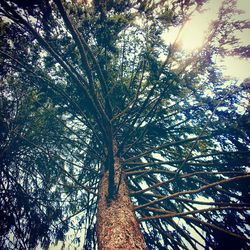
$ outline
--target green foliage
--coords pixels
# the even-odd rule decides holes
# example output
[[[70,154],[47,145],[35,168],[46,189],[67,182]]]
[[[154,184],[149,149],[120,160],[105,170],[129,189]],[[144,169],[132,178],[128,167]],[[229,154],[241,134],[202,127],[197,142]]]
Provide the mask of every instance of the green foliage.
[[[121,159],[123,171],[127,174],[127,182],[139,221],[149,249],[198,249],[198,245],[204,248],[220,249],[227,244],[233,245],[235,249],[245,249],[249,246],[247,226],[249,203],[249,174],[247,170],[249,163],[249,89],[246,82],[239,86],[223,78],[213,62],[220,46],[228,43],[227,39],[216,44],[217,25],[213,27],[215,38],[209,39],[205,47],[190,59],[185,53],[177,50],[175,45],[166,45],[160,37],[167,27],[183,24],[194,8],[199,10],[206,1],[94,1],[90,3],[75,4],[68,1],[36,1],[12,1],[1,1],[0,44],[1,80],[0,161],[0,218],[1,222],[0,249],[31,249],[40,244],[44,248],[59,241],[72,242],[76,245],[84,243],[85,249],[96,249],[96,213],[99,182],[103,171],[112,170],[114,154]],[[221,35],[229,31],[230,15],[237,13],[233,7],[225,5],[219,13],[227,13],[226,22],[222,17],[217,24],[223,28]],[[247,28],[247,22],[242,22],[240,28]],[[112,146],[117,143],[117,152]],[[229,54],[235,52],[235,45]]]

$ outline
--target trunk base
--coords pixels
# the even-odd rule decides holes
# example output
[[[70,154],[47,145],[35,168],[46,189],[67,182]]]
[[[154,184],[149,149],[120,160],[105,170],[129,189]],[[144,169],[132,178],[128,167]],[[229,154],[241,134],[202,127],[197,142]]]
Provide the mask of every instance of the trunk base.
[[[146,246],[143,235],[140,230],[139,224],[135,216],[132,203],[130,199],[128,190],[126,185],[124,176],[121,177],[119,190],[114,200],[110,202],[107,201],[108,189],[108,172],[105,172],[101,180],[98,205],[97,220],[97,228],[98,250],[115,250],[119,249],[130,250],[135,249],[146,250]],[[120,169],[119,159],[115,158],[115,182],[117,185],[119,181]]]

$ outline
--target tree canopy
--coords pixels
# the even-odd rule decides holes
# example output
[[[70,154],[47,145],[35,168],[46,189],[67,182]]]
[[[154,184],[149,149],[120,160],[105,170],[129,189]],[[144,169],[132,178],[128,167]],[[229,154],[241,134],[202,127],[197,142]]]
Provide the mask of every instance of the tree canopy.
[[[114,155],[119,156],[137,217],[149,249],[240,249],[247,249],[249,245],[249,140],[249,78],[241,83],[224,78],[215,63],[216,56],[234,55],[249,58],[249,46],[242,46],[235,33],[250,28],[249,21],[234,17],[241,13],[236,8],[236,0],[222,1],[218,20],[212,23],[203,47],[189,54],[179,48],[176,43],[166,44],[161,35],[171,27],[183,27],[194,11],[200,11],[207,1],[193,0],[145,1],[133,0],[71,1],[3,0],[0,4],[1,117],[0,166],[0,249],[30,249],[39,245],[46,249],[52,243],[62,241],[77,245],[84,245],[84,249],[96,249],[96,214],[99,182],[104,171],[109,171],[109,189],[107,200],[112,202],[119,188],[114,181]]]

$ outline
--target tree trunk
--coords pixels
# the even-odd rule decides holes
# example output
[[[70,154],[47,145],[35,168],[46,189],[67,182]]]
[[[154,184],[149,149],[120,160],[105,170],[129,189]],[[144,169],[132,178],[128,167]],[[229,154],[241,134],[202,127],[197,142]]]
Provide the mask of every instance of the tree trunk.
[[[115,172],[115,180],[116,186],[119,185],[119,189],[115,199],[109,203],[107,199],[108,195],[108,170],[103,175],[100,185],[98,206],[97,217],[97,230],[98,250],[115,250],[120,249],[129,250],[136,249],[145,250],[146,246],[142,232],[140,230],[139,224],[135,216],[132,203],[130,199],[128,189],[126,184],[124,175],[121,170],[120,162],[118,157],[115,157],[115,162],[114,166]]]

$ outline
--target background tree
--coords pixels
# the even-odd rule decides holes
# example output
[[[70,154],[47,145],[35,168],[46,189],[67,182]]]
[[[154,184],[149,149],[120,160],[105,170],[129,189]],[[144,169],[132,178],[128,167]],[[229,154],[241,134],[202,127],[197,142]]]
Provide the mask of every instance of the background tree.
[[[145,250],[144,238],[148,249],[194,249],[202,248],[222,249],[227,243],[237,249],[246,249],[249,245],[247,226],[249,219],[249,174],[247,170],[249,163],[249,111],[248,107],[249,85],[247,80],[240,85],[224,79],[214,63],[214,56],[218,54],[237,54],[248,57],[248,47],[242,47],[232,31],[249,28],[249,22],[231,18],[237,13],[235,1],[224,1],[217,21],[213,23],[203,47],[191,55],[179,50],[177,44],[165,45],[162,39],[162,33],[171,26],[185,25],[193,12],[199,11],[206,1],[99,1],[76,3],[55,1],[24,1],[13,0],[1,2],[1,96],[1,207],[1,249],[26,249],[35,247],[40,243],[45,249],[53,242],[63,240],[77,245],[84,241],[84,249],[95,249],[98,243],[100,249],[116,249],[121,245]],[[64,237],[68,231],[68,240]]]

